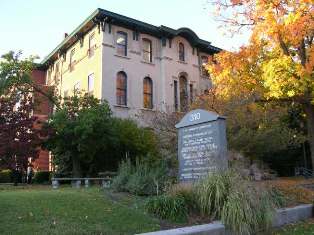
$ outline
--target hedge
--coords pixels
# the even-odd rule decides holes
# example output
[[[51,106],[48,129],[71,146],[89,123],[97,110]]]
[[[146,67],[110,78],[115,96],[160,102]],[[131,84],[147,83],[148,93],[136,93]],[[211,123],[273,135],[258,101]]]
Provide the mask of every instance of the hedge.
[[[38,171],[37,173],[36,171],[33,179],[33,182],[36,183],[40,184],[49,182],[50,180],[50,178],[51,172],[47,171]]]
[[[1,171],[0,172],[0,183],[11,183],[12,181],[12,171],[10,170],[3,170]]]

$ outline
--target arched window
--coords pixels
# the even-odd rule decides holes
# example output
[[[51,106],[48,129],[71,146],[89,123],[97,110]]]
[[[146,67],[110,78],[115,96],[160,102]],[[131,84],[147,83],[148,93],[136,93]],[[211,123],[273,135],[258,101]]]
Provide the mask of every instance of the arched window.
[[[153,107],[153,84],[151,78],[147,77],[145,77],[143,81],[143,104],[144,108],[152,109]]]
[[[185,51],[184,44],[180,42],[179,45],[179,60],[181,61],[185,61]]]
[[[120,31],[118,32],[117,33],[116,45],[117,47],[117,53],[118,55],[127,56],[127,33]]]
[[[116,82],[116,99],[117,105],[122,105],[126,106],[127,104],[127,76],[125,72],[121,71],[117,73]]]
[[[182,112],[186,112],[188,109],[188,86],[186,77],[183,75],[182,74],[179,78],[179,82],[180,96],[180,111]]]
[[[207,71],[206,66],[208,63],[208,57],[206,56],[201,56],[201,75],[204,76],[209,76],[208,69]]]
[[[152,62],[152,41],[148,39],[144,38],[142,42],[143,44],[143,60],[148,62]]]

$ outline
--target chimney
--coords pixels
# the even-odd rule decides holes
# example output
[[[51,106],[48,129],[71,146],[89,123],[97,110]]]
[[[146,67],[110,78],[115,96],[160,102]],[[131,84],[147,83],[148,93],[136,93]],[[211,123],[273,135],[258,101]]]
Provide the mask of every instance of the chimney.
[[[67,38],[68,37],[68,33],[64,33],[64,38]]]

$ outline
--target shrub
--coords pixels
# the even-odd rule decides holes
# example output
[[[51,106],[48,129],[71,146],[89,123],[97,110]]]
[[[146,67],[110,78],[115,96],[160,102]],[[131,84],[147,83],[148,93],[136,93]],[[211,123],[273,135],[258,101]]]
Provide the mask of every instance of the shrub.
[[[38,171],[37,173],[36,171],[33,179],[33,182],[36,183],[40,184],[49,182],[50,180],[50,178],[51,172],[47,171]]]
[[[186,221],[188,214],[188,209],[186,205],[186,203],[183,197],[178,195],[173,196],[171,195],[160,195],[162,196],[158,196],[151,198],[146,202],[145,207],[148,213],[154,214],[155,215],[162,219],[166,219],[175,222],[181,222]]]
[[[113,190],[118,192],[121,191],[127,191],[126,185],[129,179],[129,178],[133,171],[133,168],[130,159],[126,159],[126,160],[121,162],[118,169],[117,176],[113,178],[112,187]]]
[[[197,190],[199,201],[200,209],[203,214],[212,215],[216,217],[221,215],[221,212],[224,205],[230,192],[230,190],[234,180],[231,171],[226,173],[216,174],[211,174],[209,175],[197,185]]]
[[[272,200],[277,208],[286,207],[288,203],[288,201],[286,197],[281,191],[276,188],[273,187],[269,189],[269,195],[272,199]]]
[[[1,171],[0,172],[0,183],[8,183],[12,182],[12,171],[10,170],[3,170]]]
[[[113,180],[112,186],[114,191],[124,191],[129,192],[133,194],[140,195],[157,195],[164,189],[167,177],[166,167],[161,163],[153,165],[143,161],[137,160],[135,166],[132,165],[129,159],[125,161],[122,161],[119,167],[118,174]]]
[[[174,185],[168,190],[167,194],[171,195],[172,196],[178,196],[183,198],[188,209],[189,214],[190,213],[193,212],[196,214],[198,214],[200,210],[198,202],[198,198],[196,193],[195,192],[195,187],[193,184],[187,183],[183,183],[175,185]]]
[[[224,224],[237,234],[245,235],[253,233],[260,229],[264,229],[268,228],[271,222],[276,204],[276,202],[268,191],[263,188],[256,188],[256,187],[240,177],[241,176],[233,171],[229,171],[222,173],[211,174],[197,185],[198,201],[200,209],[203,214],[209,215],[222,220]]]

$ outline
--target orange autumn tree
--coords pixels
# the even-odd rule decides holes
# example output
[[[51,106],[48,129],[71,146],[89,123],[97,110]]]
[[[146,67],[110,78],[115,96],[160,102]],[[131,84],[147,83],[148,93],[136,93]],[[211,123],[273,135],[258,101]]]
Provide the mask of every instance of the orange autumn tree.
[[[242,47],[236,52],[223,51],[215,56],[213,60],[208,66],[218,96],[223,99],[229,99],[232,97],[240,95],[255,102],[267,102],[272,101],[297,103],[302,106],[307,123],[308,140],[310,145],[311,151],[312,166],[314,167],[314,75],[313,71],[314,65],[314,7],[313,0],[258,0],[254,1],[244,0],[216,0],[212,3],[217,7],[218,18],[224,27],[228,29],[233,33],[239,33],[243,29],[252,31],[248,45]]]

